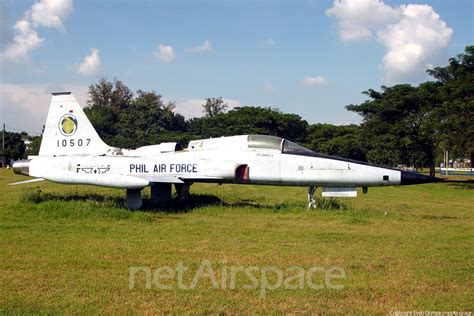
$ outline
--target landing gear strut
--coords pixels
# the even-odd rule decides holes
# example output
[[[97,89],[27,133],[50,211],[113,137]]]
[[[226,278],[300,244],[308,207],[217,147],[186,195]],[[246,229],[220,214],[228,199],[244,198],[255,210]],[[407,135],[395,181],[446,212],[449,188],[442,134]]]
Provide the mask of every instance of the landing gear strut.
[[[151,183],[151,201],[154,203],[170,203],[172,200],[172,183]],[[142,206],[141,189],[127,189],[126,193],[127,197],[127,208],[133,210],[138,210]],[[190,184],[186,183],[187,184],[175,184],[177,194],[179,202],[183,202],[189,199],[189,195]]]
[[[308,203],[309,201],[308,209],[315,208],[315,201],[314,194],[317,188],[317,187],[310,186],[309,188],[308,186]]]
[[[172,185],[169,183],[152,183],[151,186],[151,199],[153,203],[167,203],[171,202],[172,196]]]

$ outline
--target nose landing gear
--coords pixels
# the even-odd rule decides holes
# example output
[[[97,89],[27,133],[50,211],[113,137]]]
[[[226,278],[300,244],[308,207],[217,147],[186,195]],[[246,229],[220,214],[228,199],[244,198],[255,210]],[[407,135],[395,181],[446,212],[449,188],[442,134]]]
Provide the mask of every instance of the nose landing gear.
[[[309,201],[308,209],[315,208],[316,205],[315,204],[316,202],[314,196],[315,190],[316,192],[317,187],[310,186],[309,188],[308,186],[308,203]]]

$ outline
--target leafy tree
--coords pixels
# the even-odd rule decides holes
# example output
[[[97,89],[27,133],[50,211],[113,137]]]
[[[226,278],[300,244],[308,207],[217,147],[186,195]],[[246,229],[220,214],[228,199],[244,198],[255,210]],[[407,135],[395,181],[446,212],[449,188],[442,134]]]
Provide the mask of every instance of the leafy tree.
[[[170,126],[169,130],[172,131],[185,131],[187,127],[187,124],[184,116],[178,113],[172,112],[173,114],[171,118]]]
[[[119,110],[124,110],[129,106],[133,99],[133,92],[121,81],[114,78],[113,81],[110,81],[105,77],[100,78],[98,83],[89,86],[89,95],[88,106],[100,105],[101,106],[110,107]]]
[[[173,102],[164,103],[161,96],[154,91],[148,92],[137,90],[137,96],[126,109],[120,112],[120,116],[118,124],[118,134],[116,139],[122,146],[129,147],[136,147],[144,145],[153,144],[153,140],[159,135],[168,131],[184,130],[185,125],[184,118],[180,115],[175,114],[173,110],[175,106]]]
[[[366,161],[366,149],[364,146],[361,135],[361,128],[356,125],[352,125],[338,126],[330,124],[313,124],[308,127],[307,146],[317,152],[363,161]]]
[[[5,132],[5,149],[2,153],[2,148],[0,148],[1,156],[5,156],[6,164],[10,164],[14,160],[22,159],[24,155],[26,147],[22,139],[22,135],[19,133],[9,132]]]
[[[25,158],[29,157],[27,156],[38,155],[42,139],[42,136],[32,136],[34,137],[29,137],[30,143],[24,154],[24,158]]]
[[[449,59],[449,64],[445,67],[438,67],[426,71],[434,77],[439,85],[439,96],[442,101],[442,106],[439,110],[438,114],[440,134],[443,142],[442,146],[458,157],[471,157],[471,166],[474,167],[474,46],[467,46],[464,53]]]
[[[345,107],[349,110],[358,113],[363,117],[363,136],[367,141],[368,150],[367,157],[369,161],[385,164],[394,165],[399,163],[420,166],[427,164],[430,168],[430,174],[434,175],[434,167],[435,155],[439,139],[437,131],[437,109],[441,106],[437,93],[438,84],[428,82],[416,87],[407,84],[390,87],[382,86],[382,91],[369,90],[363,93],[371,98],[359,105],[349,105]]]
[[[222,113],[216,116],[197,118],[191,119],[188,123],[188,131],[194,134],[200,135],[203,137],[215,137],[245,134],[260,134],[278,136],[301,142],[305,140],[308,123],[299,116],[295,114],[285,114],[275,109],[258,107],[240,107],[233,109],[226,113]]]
[[[113,138],[117,133],[117,124],[119,120],[119,116],[121,112],[129,107],[133,99],[133,94],[129,88],[120,81],[114,78],[113,82],[107,80],[107,78],[101,78],[98,83],[89,86],[89,96],[88,105],[84,110],[86,114],[97,131],[100,136],[107,142],[113,142]]]
[[[106,143],[111,143],[112,139],[117,133],[118,113],[113,108],[100,105],[94,105],[96,106],[84,108],[84,111],[99,135]]]
[[[206,103],[202,105],[203,107],[203,112],[206,117],[213,117],[219,114],[224,113],[225,113],[228,108],[228,104],[223,101],[222,97],[218,97],[220,98],[208,98],[206,99]]]

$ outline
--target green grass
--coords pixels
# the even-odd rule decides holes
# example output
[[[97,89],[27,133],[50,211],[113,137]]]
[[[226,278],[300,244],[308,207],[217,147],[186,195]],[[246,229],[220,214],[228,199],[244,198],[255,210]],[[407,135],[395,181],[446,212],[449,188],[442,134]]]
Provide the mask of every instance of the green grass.
[[[0,170],[0,312],[15,313],[73,313],[188,312],[209,313],[295,312],[369,314],[385,314],[391,311],[472,311],[474,307],[474,222],[473,217],[474,191],[472,185],[436,184],[403,187],[369,188],[369,194],[333,203],[343,209],[306,210],[306,188],[196,184],[192,186],[193,200],[188,204],[154,210],[147,203],[145,211],[128,211],[124,206],[124,191],[84,186],[67,186],[46,182],[11,187],[5,184],[26,179],[6,170]],[[341,266],[347,277],[334,283],[345,285],[343,289],[293,290],[282,288],[267,291],[265,298],[259,297],[259,289],[214,289],[207,277],[191,290],[146,288],[143,274],[137,275],[136,288],[129,290],[129,268],[133,266],[149,266],[152,270],[162,266],[174,267],[180,262],[195,270],[203,260],[209,260],[216,272],[224,263],[228,266],[276,266],[283,270],[291,266],[299,266],[308,269],[314,265],[324,267]],[[184,276],[185,283],[190,283],[194,274]]]

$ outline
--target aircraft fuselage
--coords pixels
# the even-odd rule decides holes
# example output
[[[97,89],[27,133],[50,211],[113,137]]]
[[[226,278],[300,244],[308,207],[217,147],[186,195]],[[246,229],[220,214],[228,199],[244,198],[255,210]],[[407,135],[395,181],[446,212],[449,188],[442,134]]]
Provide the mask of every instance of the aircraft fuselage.
[[[151,157],[101,156],[90,157],[83,156],[36,157],[30,161],[29,175],[61,183],[92,184],[118,188],[143,188],[151,182],[165,182],[169,183],[192,182],[239,183],[250,184],[280,185],[297,186],[323,186],[362,187],[396,185],[401,184],[401,171],[397,170],[332,159],[280,153],[270,150],[257,150],[244,152],[234,151],[203,150],[198,152],[188,151],[166,153]],[[243,173],[239,175],[239,167],[244,169]]]

